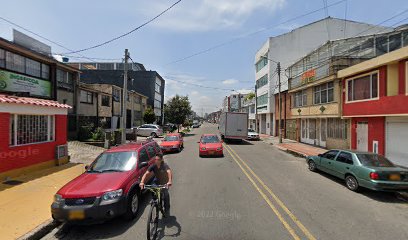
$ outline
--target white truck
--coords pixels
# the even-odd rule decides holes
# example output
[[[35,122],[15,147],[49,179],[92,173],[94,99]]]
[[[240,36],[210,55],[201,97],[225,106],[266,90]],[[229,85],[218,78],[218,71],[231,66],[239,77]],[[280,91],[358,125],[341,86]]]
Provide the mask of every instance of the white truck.
[[[237,139],[239,140],[246,139],[248,135],[248,113],[232,112],[223,112],[220,116],[219,125],[219,129],[222,140]]]

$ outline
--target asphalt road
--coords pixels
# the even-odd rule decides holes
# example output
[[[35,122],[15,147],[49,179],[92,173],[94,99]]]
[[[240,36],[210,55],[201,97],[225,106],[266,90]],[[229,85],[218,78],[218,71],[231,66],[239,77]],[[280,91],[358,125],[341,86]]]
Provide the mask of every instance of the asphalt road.
[[[347,190],[342,181],[321,173],[308,172],[304,159],[293,157],[261,141],[257,142],[229,143],[224,147],[225,158],[199,158],[197,141],[202,133],[217,133],[216,125],[206,124],[185,137],[185,148],[181,153],[165,155],[166,160],[174,172],[174,185],[171,189],[171,216],[161,223],[160,239],[276,239],[399,239],[408,239],[408,204],[390,193],[379,193],[367,190],[357,193]],[[102,224],[87,226],[64,225],[47,235],[44,239],[145,239],[149,196],[145,195],[143,199],[139,215],[132,223],[118,218]]]

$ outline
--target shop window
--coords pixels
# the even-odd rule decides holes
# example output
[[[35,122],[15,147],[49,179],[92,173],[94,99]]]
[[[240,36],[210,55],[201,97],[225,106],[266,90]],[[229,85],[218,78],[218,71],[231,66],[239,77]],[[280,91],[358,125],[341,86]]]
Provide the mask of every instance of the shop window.
[[[293,98],[294,105],[292,106],[296,107],[300,107],[308,105],[307,104],[307,94],[306,90],[301,90],[303,91],[299,91],[294,94],[294,100]]]
[[[379,98],[378,97],[378,72],[376,72],[371,74],[347,80],[347,99],[349,102],[352,101],[366,100]]]
[[[81,103],[85,103],[92,104],[93,102],[93,93],[88,91],[82,90],[81,89],[80,96],[80,101]]]
[[[26,58],[25,71],[26,74],[37,77],[41,77],[41,63],[37,61],[30,59]]]
[[[25,73],[25,59],[24,57],[10,52],[6,52],[6,68],[10,70],[22,73]]]
[[[110,107],[110,97],[111,96],[103,95],[102,96],[101,102],[102,106]]]
[[[6,59],[5,58],[5,51],[2,49],[0,49],[0,67],[4,68],[5,66]]]
[[[45,142],[54,141],[55,131],[55,122],[54,116],[46,115],[11,115],[10,122],[10,145],[13,146],[29,144]]]
[[[328,118],[327,123],[327,134],[328,138],[341,139],[347,139],[347,120],[342,119],[338,118]]]
[[[329,82],[318,86],[315,86],[313,90],[314,94],[314,104],[320,104],[332,102],[334,101],[334,84],[333,82]]]

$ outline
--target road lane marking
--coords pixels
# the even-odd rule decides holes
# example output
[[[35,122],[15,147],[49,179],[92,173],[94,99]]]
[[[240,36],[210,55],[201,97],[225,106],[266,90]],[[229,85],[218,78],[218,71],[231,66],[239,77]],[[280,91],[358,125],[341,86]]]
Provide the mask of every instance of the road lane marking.
[[[255,178],[262,186],[272,197],[285,212],[300,229],[305,235],[309,240],[316,240],[316,239],[301,222],[285,205],[277,196],[253,171],[247,164],[231,147],[224,144],[225,148],[226,148],[235,154],[236,156],[242,163],[247,169]]]
[[[300,238],[296,233],[293,228],[289,225],[274,205],[256,183],[252,177],[250,175],[239,162],[232,152],[227,148],[226,149],[233,159],[241,169],[242,171],[250,181],[260,194],[278,218],[280,221],[295,240],[300,240]]]

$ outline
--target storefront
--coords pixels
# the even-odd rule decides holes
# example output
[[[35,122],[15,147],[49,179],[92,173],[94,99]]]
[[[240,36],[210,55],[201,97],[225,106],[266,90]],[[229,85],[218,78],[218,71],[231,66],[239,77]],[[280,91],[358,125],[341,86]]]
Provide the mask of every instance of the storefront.
[[[67,113],[70,106],[50,100],[2,95],[0,95],[0,179],[10,178],[31,171],[61,164],[68,162],[67,149],[66,145],[67,143]]]

